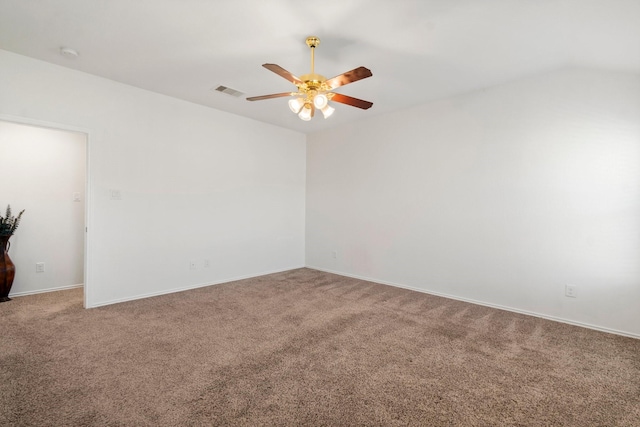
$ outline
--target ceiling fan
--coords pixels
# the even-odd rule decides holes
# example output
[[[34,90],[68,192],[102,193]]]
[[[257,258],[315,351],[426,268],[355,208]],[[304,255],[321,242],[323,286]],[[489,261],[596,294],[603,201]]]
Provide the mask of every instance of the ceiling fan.
[[[314,50],[320,43],[319,37],[311,36],[306,39],[306,43],[311,50],[311,73],[298,77],[276,64],[263,64],[262,66],[288,80],[297,87],[297,92],[288,92],[252,97],[248,97],[247,101],[253,101],[292,96],[297,98],[289,100],[289,108],[304,121],[309,121],[314,116],[316,108],[321,111],[325,119],[329,117],[336,110],[327,103],[332,101],[364,109],[370,108],[373,103],[331,91],[341,86],[372,76],[371,70],[361,66],[329,79],[314,72]]]

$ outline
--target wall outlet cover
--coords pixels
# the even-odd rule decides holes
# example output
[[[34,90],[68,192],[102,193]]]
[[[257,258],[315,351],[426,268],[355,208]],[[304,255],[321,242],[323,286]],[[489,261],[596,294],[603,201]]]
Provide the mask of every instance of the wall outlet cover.
[[[111,189],[110,192],[110,199],[113,200],[122,200],[122,195],[120,190],[115,189]]]
[[[566,285],[565,292],[565,296],[573,298],[576,298],[577,296],[577,286],[573,285]]]

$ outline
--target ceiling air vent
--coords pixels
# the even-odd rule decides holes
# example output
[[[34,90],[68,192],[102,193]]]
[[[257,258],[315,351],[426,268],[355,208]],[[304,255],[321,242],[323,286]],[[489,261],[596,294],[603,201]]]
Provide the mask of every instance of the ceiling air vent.
[[[240,97],[245,94],[237,90],[225,86],[219,85],[215,90],[232,96],[235,97]]]

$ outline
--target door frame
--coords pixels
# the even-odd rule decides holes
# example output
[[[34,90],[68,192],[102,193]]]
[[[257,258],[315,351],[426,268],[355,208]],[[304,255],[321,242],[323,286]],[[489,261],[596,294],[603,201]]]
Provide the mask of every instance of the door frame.
[[[85,134],[86,139],[85,180],[85,194],[84,207],[85,227],[84,250],[83,281],[83,304],[84,308],[89,307],[89,298],[91,287],[91,277],[90,272],[92,247],[93,247],[91,235],[88,231],[92,223],[91,192],[91,183],[90,154],[92,145],[91,142],[91,131],[88,129],[66,124],[44,121],[27,117],[8,115],[0,113],[0,120],[2,121],[49,129],[73,132]]]

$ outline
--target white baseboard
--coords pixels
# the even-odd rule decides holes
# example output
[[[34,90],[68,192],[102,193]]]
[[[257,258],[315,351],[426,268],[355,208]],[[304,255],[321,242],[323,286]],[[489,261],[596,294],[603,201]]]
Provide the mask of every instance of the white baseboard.
[[[227,283],[235,281],[253,278],[271,274],[279,273],[306,267],[302,265],[296,267],[292,267],[280,270],[270,271],[249,275],[226,278],[218,281],[185,286],[156,292],[141,294],[130,297],[115,299],[86,306],[86,308],[95,308],[109,305],[119,303],[141,299],[158,296],[195,289]]]
[[[8,296],[11,298],[24,296],[45,293],[80,288],[84,286],[83,284],[75,284],[77,285],[72,285],[53,288],[42,289],[38,290],[27,291],[12,293]]]
[[[439,292],[431,291],[401,284],[371,278],[322,268],[309,265],[305,267],[312,269],[338,275],[367,281],[410,290],[441,297],[457,300],[507,311],[528,315],[558,322],[586,328],[599,331],[633,338],[640,339],[640,334],[603,327],[586,323],[571,320],[549,315],[496,304],[457,296]]]

